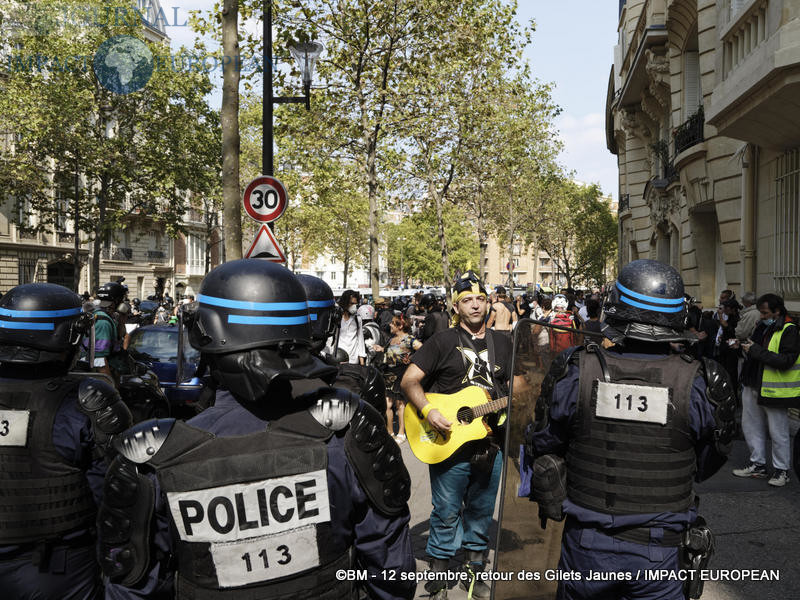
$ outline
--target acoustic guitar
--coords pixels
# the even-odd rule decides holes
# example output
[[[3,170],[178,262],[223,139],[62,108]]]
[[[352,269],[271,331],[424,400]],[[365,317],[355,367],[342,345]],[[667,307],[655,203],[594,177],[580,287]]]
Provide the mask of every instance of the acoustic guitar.
[[[485,438],[490,430],[482,417],[507,407],[508,397],[492,400],[488,392],[478,386],[470,386],[454,394],[426,394],[427,399],[451,424],[451,431],[445,437],[430,426],[419,410],[410,403],[405,407],[404,420],[406,435],[412,451],[417,458],[428,464],[441,463],[467,442]]]

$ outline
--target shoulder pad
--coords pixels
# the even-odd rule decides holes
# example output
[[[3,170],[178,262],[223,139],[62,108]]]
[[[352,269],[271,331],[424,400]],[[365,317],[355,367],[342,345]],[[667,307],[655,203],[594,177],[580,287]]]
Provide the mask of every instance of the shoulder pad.
[[[136,424],[114,440],[114,446],[117,452],[133,463],[142,464],[150,461],[162,446],[175,423],[175,419],[170,418],[166,419],[152,419]]]
[[[337,388],[333,388],[325,392],[324,397],[320,397],[313,406],[308,409],[311,415],[324,427],[335,432],[344,429],[350,422],[359,407],[359,397],[345,389]]]
[[[567,375],[570,364],[575,364],[584,348],[581,346],[575,346],[567,349],[556,356],[551,363],[548,373],[545,376],[540,387],[540,394],[537,400],[534,411],[535,421],[535,431],[539,431],[546,427],[548,420],[549,406],[552,399],[552,394],[556,383],[562,379]]]
[[[111,463],[107,471],[104,486],[104,497],[98,512],[98,547],[101,569],[112,581],[130,586],[136,583],[146,574],[150,560],[150,534],[155,498],[153,481],[139,473],[136,465],[122,456],[117,456]]]
[[[373,407],[363,402],[351,421],[351,425],[345,437],[345,451],[358,480],[373,506],[380,512],[389,516],[397,516],[408,510],[407,502],[410,497],[410,477],[403,461],[400,449],[388,432],[383,418]]]
[[[566,376],[570,364],[575,364],[579,356],[579,352],[584,350],[584,346],[573,346],[563,351],[556,356],[551,363],[548,375],[552,377],[555,383]]]

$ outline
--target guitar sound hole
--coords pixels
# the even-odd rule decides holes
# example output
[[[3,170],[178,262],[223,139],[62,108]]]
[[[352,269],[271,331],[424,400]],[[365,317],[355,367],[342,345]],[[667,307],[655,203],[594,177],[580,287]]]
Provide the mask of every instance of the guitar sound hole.
[[[474,420],[474,415],[472,409],[469,407],[461,407],[457,412],[457,418],[459,422],[466,425],[470,423]]]

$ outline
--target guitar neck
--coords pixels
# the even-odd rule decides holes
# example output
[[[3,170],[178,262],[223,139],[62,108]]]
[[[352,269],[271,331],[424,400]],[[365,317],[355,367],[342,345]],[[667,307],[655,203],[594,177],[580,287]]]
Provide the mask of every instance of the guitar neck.
[[[508,397],[503,397],[496,400],[477,406],[473,407],[473,412],[476,417],[482,417],[507,407],[508,401]]]

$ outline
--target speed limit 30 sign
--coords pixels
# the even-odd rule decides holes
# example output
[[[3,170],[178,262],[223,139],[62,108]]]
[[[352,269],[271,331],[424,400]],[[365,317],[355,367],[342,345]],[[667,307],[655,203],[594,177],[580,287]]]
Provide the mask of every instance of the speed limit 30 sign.
[[[243,203],[245,211],[252,219],[262,223],[268,223],[277,220],[285,211],[288,203],[286,189],[279,179],[269,176],[260,176],[252,180],[245,189],[243,196]]]

